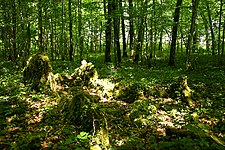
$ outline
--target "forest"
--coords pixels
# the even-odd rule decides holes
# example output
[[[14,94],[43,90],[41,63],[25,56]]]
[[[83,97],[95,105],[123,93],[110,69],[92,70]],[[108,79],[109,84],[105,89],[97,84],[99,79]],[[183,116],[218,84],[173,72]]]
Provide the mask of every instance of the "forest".
[[[224,55],[225,43],[225,1],[221,0],[47,0],[0,0],[0,149],[31,150],[47,149],[80,150],[162,150],[167,149],[202,150],[220,150],[225,149],[225,59]]]

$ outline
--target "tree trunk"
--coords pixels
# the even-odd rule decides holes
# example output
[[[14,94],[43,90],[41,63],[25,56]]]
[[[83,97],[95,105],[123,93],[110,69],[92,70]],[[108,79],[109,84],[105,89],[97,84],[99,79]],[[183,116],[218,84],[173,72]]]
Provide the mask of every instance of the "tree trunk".
[[[133,6],[133,1],[132,0],[128,0],[129,4],[129,22],[130,28],[129,32],[130,38],[130,59],[132,59],[134,54],[134,49],[133,51],[134,43],[133,39],[134,35],[134,30],[133,21],[132,14],[133,16],[132,12]]]
[[[121,60],[121,55],[120,44],[119,40],[120,36],[119,35],[120,23],[120,19],[118,15],[117,16],[118,9],[119,11],[118,6],[118,0],[114,0],[112,4],[113,4],[112,6],[114,14],[113,12],[114,15],[115,13],[113,21],[114,23],[114,46],[115,44],[114,48],[115,62],[116,66],[120,66]]]
[[[211,46],[212,51],[212,55],[215,55],[215,51],[216,45],[214,32],[212,20],[211,16],[211,12],[208,1],[207,0],[205,1],[206,3],[208,16],[210,29],[212,40],[212,48]]]
[[[54,26],[53,19],[53,15],[51,12],[51,26],[50,24],[51,28],[50,42],[51,44],[51,54],[52,60],[55,60],[55,45],[54,38],[55,40],[54,35]]]
[[[100,21],[100,31],[99,44],[99,51],[101,54],[102,50],[102,21]]]
[[[138,42],[137,40],[136,50],[135,59],[134,60],[135,64],[138,64],[139,59],[140,55],[140,54],[142,51],[143,36],[144,24],[144,17],[142,16],[141,15],[140,19],[138,31],[138,40],[137,38]]]
[[[17,45],[16,47],[17,43],[16,40],[17,26],[17,20],[16,16],[17,18],[16,7],[16,2],[17,1],[13,0],[12,9],[12,26],[13,24],[12,33],[13,31],[12,35],[13,38],[12,41],[13,46],[12,44],[13,48],[12,46],[13,50],[13,59],[15,62],[18,56],[17,51]]]
[[[38,2],[38,19],[39,33],[39,50],[42,54],[44,52],[43,41],[43,34],[42,19],[42,1],[40,0]]]
[[[121,19],[122,32],[123,46],[123,57],[128,57],[126,47],[126,36],[125,25],[124,16],[124,12],[122,12]],[[122,10],[123,5],[122,7],[122,0],[120,0],[120,7]]]
[[[71,12],[71,0],[69,0],[68,4],[69,12],[69,21],[70,19],[69,25],[70,39],[70,43],[69,58],[71,62],[73,59],[73,27],[72,29],[73,25],[73,23],[72,25],[73,20]]]
[[[82,31],[83,33],[83,29],[82,25],[83,27],[82,20],[82,11],[81,13],[82,0],[78,0],[78,31],[79,45],[80,59],[80,63],[82,61],[83,57],[83,46],[84,48],[83,41],[83,36]]]
[[[158,48],[161,53],[162,51],[162,47],[163,43],[162,38],[163,40],[163,29],[161,24],[160,29],[160,33],[159,46]],[[162,24],[163,20],[162,16],[163,14],[162,15],[163,11],[162,8],[163,2],[164,1],[160,0],[160,6],[161,4],[160,11],[160,21]]]
[[[206,39],[205,38],[206,44],[206,50],[209,55],[210,44],[209,41],[209,28],[208,24],[209,24],[203,12],[201,14],[202,19],[203,19],[205,31]]]
[[[193,53],[199,52],[198,51],[198,40],[199,42],[198,37],[198,27],[196,23],[195,28],[193,35],[193,44],[192,49]]]
[[[65,60],[65,54],[64,56],[65,47],[64,38],[65,30],[64,32],[65,21],[64,16],[65,18],[64,14],[65,16],[64,11],[64,0],[62,0],[61,3],[62,7],[61,5],[62,9],[61,11],[62,15],[61,13],[62,17],[61,15],[62,19],[61,34],[61,50],[60,55],[61,53],[61,59],[64,60]]]
[[[153,0],[153,11],[154,11],[153,15],[154,29],[153,45],[153,52],[154,52],[153,56],[154,60],[153,58],[154,62],[155,65],[156,48],[157,36],[157,22],[156,17],[157,19],[156,14],[156,7],[155,9],[156,4],[155,0]]]
[[[106,40],[105,55],[105,62],[111,62],[111,53],[110,55],[111,49],[111,30],[112,26],[111,28],[112,24],[111,21],[112,21],[111,17],[112,9],[112,4],[111,0],[108,0],[108,10],[106,13],[106,1],[104,0],[104,7],[105,19],[107,20],[106,24],[106,28],[105,32]]]
[[[222,48],[221,57],[221,65],[223,65],[224,49],[225,47],[225,20],[223,26],[222,40],[222,46],[221,50]]]
[[[177,34],[177,30],[179,21],[180,11],[180,7],[182,3],[182,0],[177,0],[177,2],[174,15],[174,24],[172,30],[172,41],[170,50],[170,54],[169,65],[174,66],[175,64],[175,52],[176,46]]]
[[[26,14],[27,21],[28,19],[27,24],[27,34],[26,32],[27,38],[27,45],[25,55],[26,60],[30,54],[31,42],[31,34],[30,23],[28,15],[28,11]]]
[[[220,52],[221,38],[220,31],[221,33],[221,26],[222,12],[223,3],[222,0],[220,0],[220,7],[219,20],[219,27],[218,40],[218,50],[219,62],[222,66],[222,56]]]
[[[186,51],[186,69],[188,70],[192,68],[191,62],[190,59],[190,51],[192,50],[193,46],[193,37],[196,25],[197,11],[199,0],[192,0],[192,17],[190,30],[188,38],[187,46]]]

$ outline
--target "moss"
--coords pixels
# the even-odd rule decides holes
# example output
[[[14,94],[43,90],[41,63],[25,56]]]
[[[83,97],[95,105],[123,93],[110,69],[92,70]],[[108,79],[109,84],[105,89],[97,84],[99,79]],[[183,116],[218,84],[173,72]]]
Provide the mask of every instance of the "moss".
[[[42,87],[44,87],[47,81],[48,81],[49,75],[53,75],[52,73],[52,69],[49,58],[46,55],[38,53],[33,55],[28,59],[27,64],[23,70],[23,78],[24,84],[30,83],[31,84],[33,89],[38,90]]]
[[[168,91],[169,95],[169,97],[174,98],[179,98],[184,102],[186,102],[189,106],[193,105],[192,94],[193,93],[189,86],[188,85],[188,81],[187,76],[180,76],[177,80],[173,82]]]
[[[95,80],[98,78],[98,74],[93,64],[91,63],[87,63],[86,60],[84,60],[81,62],[81,66],[78,68],[76,68],[74,72],[71,76],[75,79],[74,82],[79,85],[84,85],[86,86],[90,84]]]
[[[160,85],[149,85],[145,91],[144,90],[144,94],[146,97],[150,97],[150,96],[163,98],[168,97],[167,89],[168,88]]]
[[[187,76],[183,76],[179,77],[178,81],[180,84],[181,89],[180,91],[182,100],[187,103],[188,103],[189,107],[190,106],[193,104],[192,97],[192,90],[189,88],[188,84],[188,80]]]
[[[144,93],[141,87],[138,83],[135,83],[131,84],[124,84],[126,85],[122,84],[118,85],[117,86],[114,90],[114,97],[119,100],[121,100],[128,103],[133,103],[134,101],[139,99],[139,97],[143,96],[143,92]]]
[[[61,102],[62,104],[63,102],[63,113],[65,117],[69,121],[75,123],[79,126],[82,131],[86,131],[88,132],[93,131],[97,131],[101,128],[100,127],[106,128],[106,120],[104,116],[103,111],[101,110],[96,102],[96,97],[90,96],[87,92],[83,91],[83,89],[78,87],[78,89],[76,90],[74,95],[73,98],[70,98]]]

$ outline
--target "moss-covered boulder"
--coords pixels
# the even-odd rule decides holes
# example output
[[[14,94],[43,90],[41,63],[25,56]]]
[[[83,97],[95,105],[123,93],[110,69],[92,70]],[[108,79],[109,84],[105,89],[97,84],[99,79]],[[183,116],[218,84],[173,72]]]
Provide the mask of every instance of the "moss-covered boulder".
[[[32,88],[36,90],[38,90],[42,87],[46,87],[45,86],[48,80],[50,82],[53,78],[52,67],[49,60],[48,56],[40,53],[32,55],[30,58],[29,58],[25,67],[23,70],[23,80],[25,85],[29,83],[30,84],[32,84]]]
[[[84,85],[86,86],[90,84],[95,80],[98,78],[98,74],[93,64],[91,63],[87,63],[86,60],[82,60],[84,61],[81,61],[81,65],[80,67],[75,69],[74,73],[71,75],[74,79],[74,83],[78,85]]]

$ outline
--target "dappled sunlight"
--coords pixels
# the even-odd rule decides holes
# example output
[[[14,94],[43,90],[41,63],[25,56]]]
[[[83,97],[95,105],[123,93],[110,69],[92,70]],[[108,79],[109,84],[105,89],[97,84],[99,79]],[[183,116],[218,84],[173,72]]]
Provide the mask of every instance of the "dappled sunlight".
[[[107,78],[100,78],[102,74],[96,71],[100,68],[97,68],[91,63],[83,62],[83,67],[76,69],[67,69],[72,71],[61,75],[55,74],[56,78],[60,80],[57,92],[53,92],[48,89],[40,89],[40,91],[31,90],[31,86],[20,83],[22,77],[20,73],[16,76],[10,75],[9,78],[2,76],[3,81],[0,88],[4,87],[4,91],[0,91],[2,109],[4,113],[2,117],[4,124],[2,129],[5,133],[3,144],[7,147],[14,147],[27,148],[31,146],[40,149],[74,148],[81,147],[88,149],[91,148],[108,148],[112,147],[120,149],[126,148],[133,149],[143,148],[146,149],[156,149],[170,143],[172,147],[179,148],[179,143],[183,145],[186,141],[199,144],[198,139],[203,139],[206,144],[217,143],[215,144],[224,145],[224,113],[223,109],[214,109],[224,107],[222,103],[224,94],[224,87],[220,84],[210,84],[203,82],[195,81],[190,78],[184,82],[192,91],[191,97],[193,101],[193,105],[189,106],[185,99],[186,95],[183,92],[184,88],[179,76],[173,77],[174,71],[147,70],[143,68],[127,67],[117,69],[109,72],[114,75],[112,77],[109,73]],[[156,76],[162,74],[163,72],[172,77]],[[160,83],[161,78],[166,79]],[[9,142],[14,140],[14,143]]]

